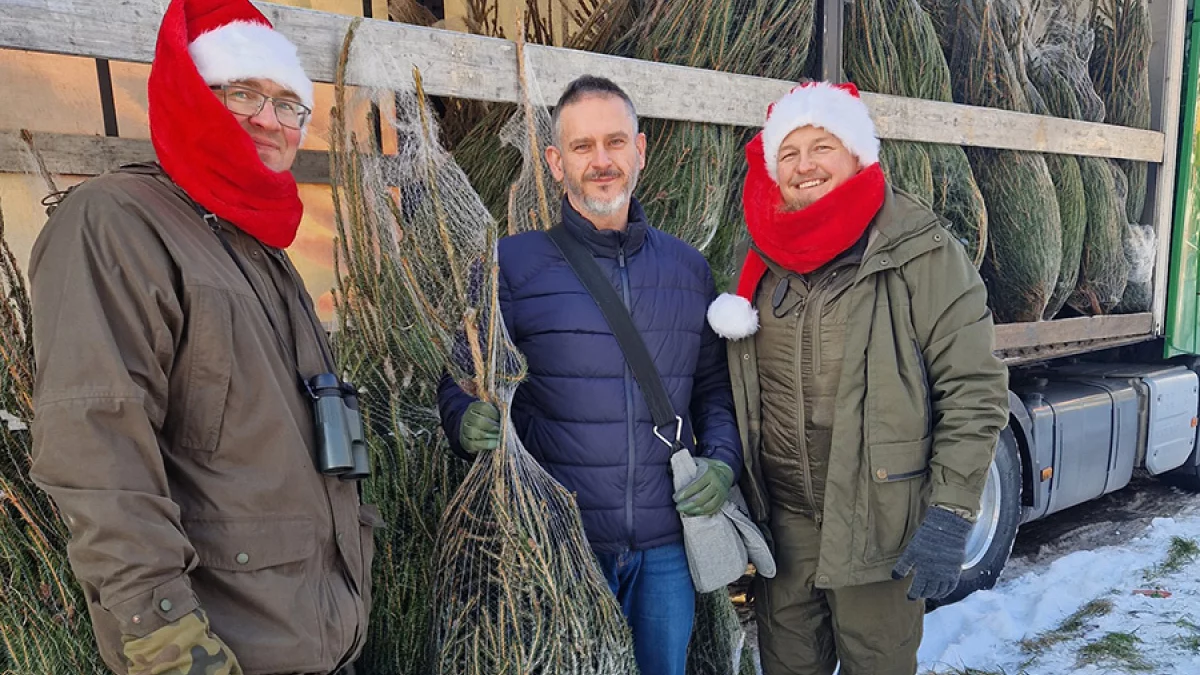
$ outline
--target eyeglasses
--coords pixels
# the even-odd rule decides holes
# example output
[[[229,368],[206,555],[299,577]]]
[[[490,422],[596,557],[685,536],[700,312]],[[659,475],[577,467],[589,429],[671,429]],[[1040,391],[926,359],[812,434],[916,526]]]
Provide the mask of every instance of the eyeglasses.
[[[270,97],[251,89],[230,85],[210,86],[214,92],[219,91],[226,107],[234,114],[253,117],[261,112],[268,101],[272,103],[276,118],[282,126],[294,129],[301,129],[311,114],[311,109],[293,100]]]

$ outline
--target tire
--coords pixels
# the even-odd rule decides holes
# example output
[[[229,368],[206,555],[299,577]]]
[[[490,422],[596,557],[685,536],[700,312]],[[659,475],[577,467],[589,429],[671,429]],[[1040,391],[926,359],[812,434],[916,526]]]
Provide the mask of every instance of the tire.
[[[995,585],[1010,555],[1021,519],[1021,495],[1022,483],[1019,451],[1013,433],[1007,428],[1002,431],[983,496],[979,518],[968,539],[966,557],[958,586],[950,595],[940,600],[927,602],[927,607],[931,609],[959,601],[976,591],[990,589]]]
[[[1190,492],[1200,492],[1200,468],[1191,464],[1192,461],[1190,457],[1188,463],[1184,466],[1168,472],[1160,477],[1160,480],[1168,484]]]

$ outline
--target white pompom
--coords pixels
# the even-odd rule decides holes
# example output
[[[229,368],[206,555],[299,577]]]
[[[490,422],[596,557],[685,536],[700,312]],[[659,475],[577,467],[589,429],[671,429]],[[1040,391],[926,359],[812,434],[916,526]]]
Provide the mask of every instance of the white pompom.
[[[714,331],[721,337],[732,340],[739,340],[754,334],[759,329],[758,310],[748,301],[744,298],[735,294],[723,293],[710,304],[707,313],[707,319]]]

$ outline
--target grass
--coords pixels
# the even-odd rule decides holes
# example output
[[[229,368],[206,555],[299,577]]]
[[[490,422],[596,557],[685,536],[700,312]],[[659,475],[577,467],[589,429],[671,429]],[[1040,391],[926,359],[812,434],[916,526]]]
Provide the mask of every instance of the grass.
[[[1146,660],[1141,649],[1142,640],[1132,633],[1122,632],[1109,632],[1099,639],[1080,648],[1078,653],[1080,665],[1091,664],[1117,666],[1134,672],[1145,672],[1153,669],[1153,665]]]
[[[1109,614],[1113,608],[1113,604],[1110,600],[1102,599],[1097,599],[1088,603],[1069,616],[1055,629],[1042,633],[1035,637],[1023,639],[1020,643],[1022,651],[1028,654],[1041,655],[1056,645],[1080,636],[1086,627],[1089,620]]]
[[[1172,643],[1177,647],[1183,650],[1196,654],[1200,654],[1200,625],[1198,625],[1186,617],[1182,617],[1176,623],[1177,626],[1186,630],[1186,633],[1179,635],[1172,639]]]
[[[1172,538],[1167,557],[1163,562],[1153,566],[1143,572],[1144,581],[1152,581],[1181,571],[1200,557],[1200,543],[1193,539],[1176,536]]]

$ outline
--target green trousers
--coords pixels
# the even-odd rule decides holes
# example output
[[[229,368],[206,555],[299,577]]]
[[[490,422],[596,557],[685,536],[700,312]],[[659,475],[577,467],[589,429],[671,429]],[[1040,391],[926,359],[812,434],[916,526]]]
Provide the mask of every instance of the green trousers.
[[[774,579],[759,578],[756,582],[755,605],[760,652],[764,675],[831,675],[840,662],[840,675],[915,675],[917,667],[917,652],[922,637],[924,602],[906,599],[911,579],[832,589],[816,589],[813,584],[817,569],[820,533],[811,518],[775,507],[773,511],[771,527],[778,571]]]

